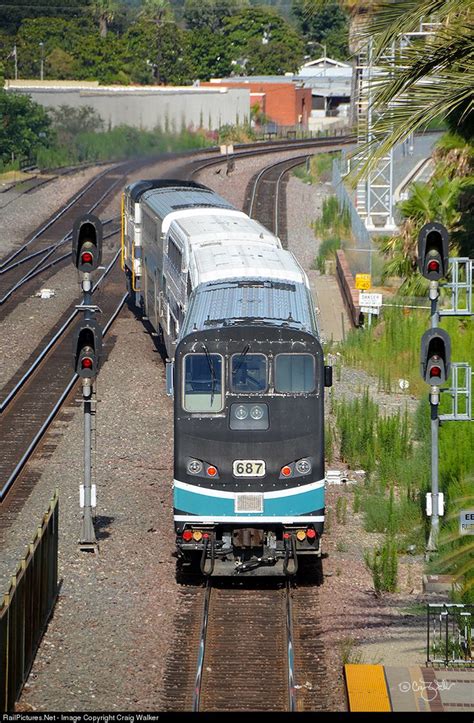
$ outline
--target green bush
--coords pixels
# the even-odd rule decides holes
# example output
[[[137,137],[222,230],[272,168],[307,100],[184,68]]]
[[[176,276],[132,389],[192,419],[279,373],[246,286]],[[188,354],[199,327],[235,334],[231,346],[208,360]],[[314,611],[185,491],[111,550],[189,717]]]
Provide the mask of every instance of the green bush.
[[[325,264],[326,260],[336,257],[336,251],[341,248],[341,240],[338,238],[326,238],[320,245],[318,255],[316,258],[314,265],[321,274],[325,274]]]

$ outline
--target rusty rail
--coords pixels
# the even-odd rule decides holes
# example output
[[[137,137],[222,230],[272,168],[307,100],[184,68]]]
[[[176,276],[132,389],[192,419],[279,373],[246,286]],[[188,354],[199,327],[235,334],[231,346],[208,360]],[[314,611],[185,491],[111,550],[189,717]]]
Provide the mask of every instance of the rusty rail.
[[[58,592],[58,527],[59,511],[58,494],[57,490],[37,530],[34,538],[11,580],[11,584],[0,605],[0,713],[12,711],[26,681],[33,663],[36,652],[55,604]]]

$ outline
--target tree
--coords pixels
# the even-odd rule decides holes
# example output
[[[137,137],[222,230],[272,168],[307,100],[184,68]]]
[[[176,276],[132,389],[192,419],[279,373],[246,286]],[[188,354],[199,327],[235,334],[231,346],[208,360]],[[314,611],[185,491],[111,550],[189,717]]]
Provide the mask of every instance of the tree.
[[[104,38],[107,36],[108,29],[108,25],[114,18],[119,8],[119,3],[115,0],[92,0],[91,5],[92,14],[97,19],[99,24],[100,36]]]
[[[222,31],[230,46],[233,62],[246,61],[249,68],[258,67],[260,73],[273,73],[273,67],[282,65],[281,61],[277,61],[272,56],[274,49],[279,58],[286,53],[286,61],[285,66],[288,71],[294,70],[303,61],[304,51],[302,39],[289,23],[273,10],[261,7],[252,8],[240,11],[225,20]],[[261,53],[260,45],[268,47]],[[264,63],[265,57],[268,62]]]
[[[30,158],[38,148],[47,146],[51,139],[51,123],[46,111],[42,106],[32,101],[30,97],[22,94],[0,90],[0,117],[2,121],[0,125],[0,160],[7,163],[15,159]]]
[[[462,0],[399,0],[382,6],[377,11],[367,30],[367,37],[373,38],[375,58],[385,75],[376,86],[374,101],[374,107],[385,112],[375,128],[376,134],[374,142],[380,143],[373,151],[361,172],[365,172],[392,147],[434,118],[447,118],[452,128],[466,138],[472,139],[474,128],[472,113],[474,106],[474,13],[472,1]],[[436,18],[437,26],[434,33],[427,39],[414,37],[404,50],[399,62],[394,69],[383,58],[384,50],[399,39],[401,34],[416,31],[422,19]],[[385,111],[390,103],[390,112]]]
[[[139,17],[147,21],[153,22],[158,27],[165,22],[171,22],[174,20],[171,5],[169,0],[144,0],[142,7],[139,13]]]
[[[82,15],[86,0],[68,0],[68,2],[59,2],[56,0],[17,0],[14,2],[9,2],[4,4],[0,4],[0,27],[6,32],[10,34],[15,34],[22,23],[27,19],[32,19],[40,17],[71,19]]]
[[[230,17],[244,7],[248,7],[249,3],[248,0],[186,0],[184,4],[183,16],[186,22],[186,26],[192,30],[207,30],[215,32],[221,29],[224,23],[226,17]]]
[[[189,61],[190,65],[190,71],[193,79],[208,80],[212,77],[223,77],[230,74],[232,68],[231,61],[231,57],[228,44],[223,36],[219,33],[215,33],[205,27],[198,30],[188,31],[185,36],[186,40],[185,54]]]
[[[347,15],[343,10],[339,0],[293,0],[293,13],[298,23],[299,28],[309,46],[313,43],[326,46],[326,55],[341,59],[348,59],[348,34],[349,28]],[[322,48],[318,47],[316,52],[322,55]]]
[[[46,77],[49,79],[57,79],[61,80],[74,79],[77,77],[78,69],[76,61],[72,54],[56,46],[46,57]]]
[[[186,52],[186,34],[173,22],[157,25],[142,17],[138,22],[133,24],[125,35],[123,41],[127,49],[122,58],[124,68],[130,75],[134,82],[177,85],[189,83],[192,79],[192,71],[191,64]]]

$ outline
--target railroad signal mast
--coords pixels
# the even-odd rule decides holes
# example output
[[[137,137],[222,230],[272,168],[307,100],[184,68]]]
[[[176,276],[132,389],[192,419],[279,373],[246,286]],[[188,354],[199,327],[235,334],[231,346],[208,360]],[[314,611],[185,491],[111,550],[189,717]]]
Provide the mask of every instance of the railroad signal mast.
[[[448,333],[438,325],[441,316],[473,316],[472,302],[473,260],[466,258],[449,258],[449,233],[441,223],[433,222],[425,225],[419,233],[417,262],[420,272],[429,282],[429,296],[431,304],[431,328],[424,333],[421,340],[421,352],[420,363],[422,379],[430,386],[431,446],[431,493],[427,493],[426,506],[427,515],[431,517],[431,528],[426,553],[436,551],[439,532],[439,517],[444,514],[444,495],[439,490],[439,421],[472,421],[471,378],[472,374],[471,367],[465,363],[451,363],[451,341]],[[451,308],[438,308],[440,279],[452,277],[443,287],[451,292]],[[440,396],[445,391],[451,398],[451,414],[439,414]],[[441,389],[442,385],[447,384],[452,370],[453,378],[451,387]],[[462,307],[460,301],[461,297],[465,301]]]
[[[102,329],[94,317],[99,308],[92,304],[92,274],[100,265],[102,258],[102,249],[103,233],[101,221],[91,213],[76,219],[73,229],[72,244],[72,260],[79,273],[83,295],[83,303],[76,308],[84,312],[84,317],[75,334],[73,341],[73,361],[74,371],[82,381],[84,420],[84,480],[80,488],[80,505],[83,511],[79,544],[81,550],[97,552],[98,547],[93,522],[93,510],[96,506],[96,487],[92,482],[92,416],[96,413],[93,409],[94,397],[94,382],[99,370],[102,350]]]

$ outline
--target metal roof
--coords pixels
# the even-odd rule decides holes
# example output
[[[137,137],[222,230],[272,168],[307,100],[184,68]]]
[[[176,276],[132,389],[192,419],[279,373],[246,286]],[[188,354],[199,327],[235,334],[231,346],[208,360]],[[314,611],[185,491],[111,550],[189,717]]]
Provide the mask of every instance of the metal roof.
[[[307,284],[306,275],[294,257],[291,253],[279,247],[254,241],[237,243],[219,241],[194,248],[190,261],[190,268],[194,288],[202,283],[216,281],[220,279],[233,279],[262,277],[267,279],[296,282]]]
[[[210,189],[202,185],[189,182],[169,181],[140,181],[130,187],[130,195],[134,201],[142,200],[162,219],[168,214],[174,211],[195,207],[214,207],[231,209],[235,208],[229,202]]]
[[[170,226],[170,231],[174,231],[185,238],[187,242],[193,246],[215,243],[222,240],[228,243],[245,241],[256,242],[281,247],[279,239],[257,221],[250,218],[242,212],[223,209],[216,211],[207,208],[207,213],[203,214],[188,212],[188,214],[177,214]]]
[[[219,327],[243,324],[267,324],[306,331],[319,337],[313,306],[309,289],[302,283],[279,281],[270,281],[262,277],[250,279],[226,280],[203,284],[195,290],[181,331],[180,339],[192,332]]]

